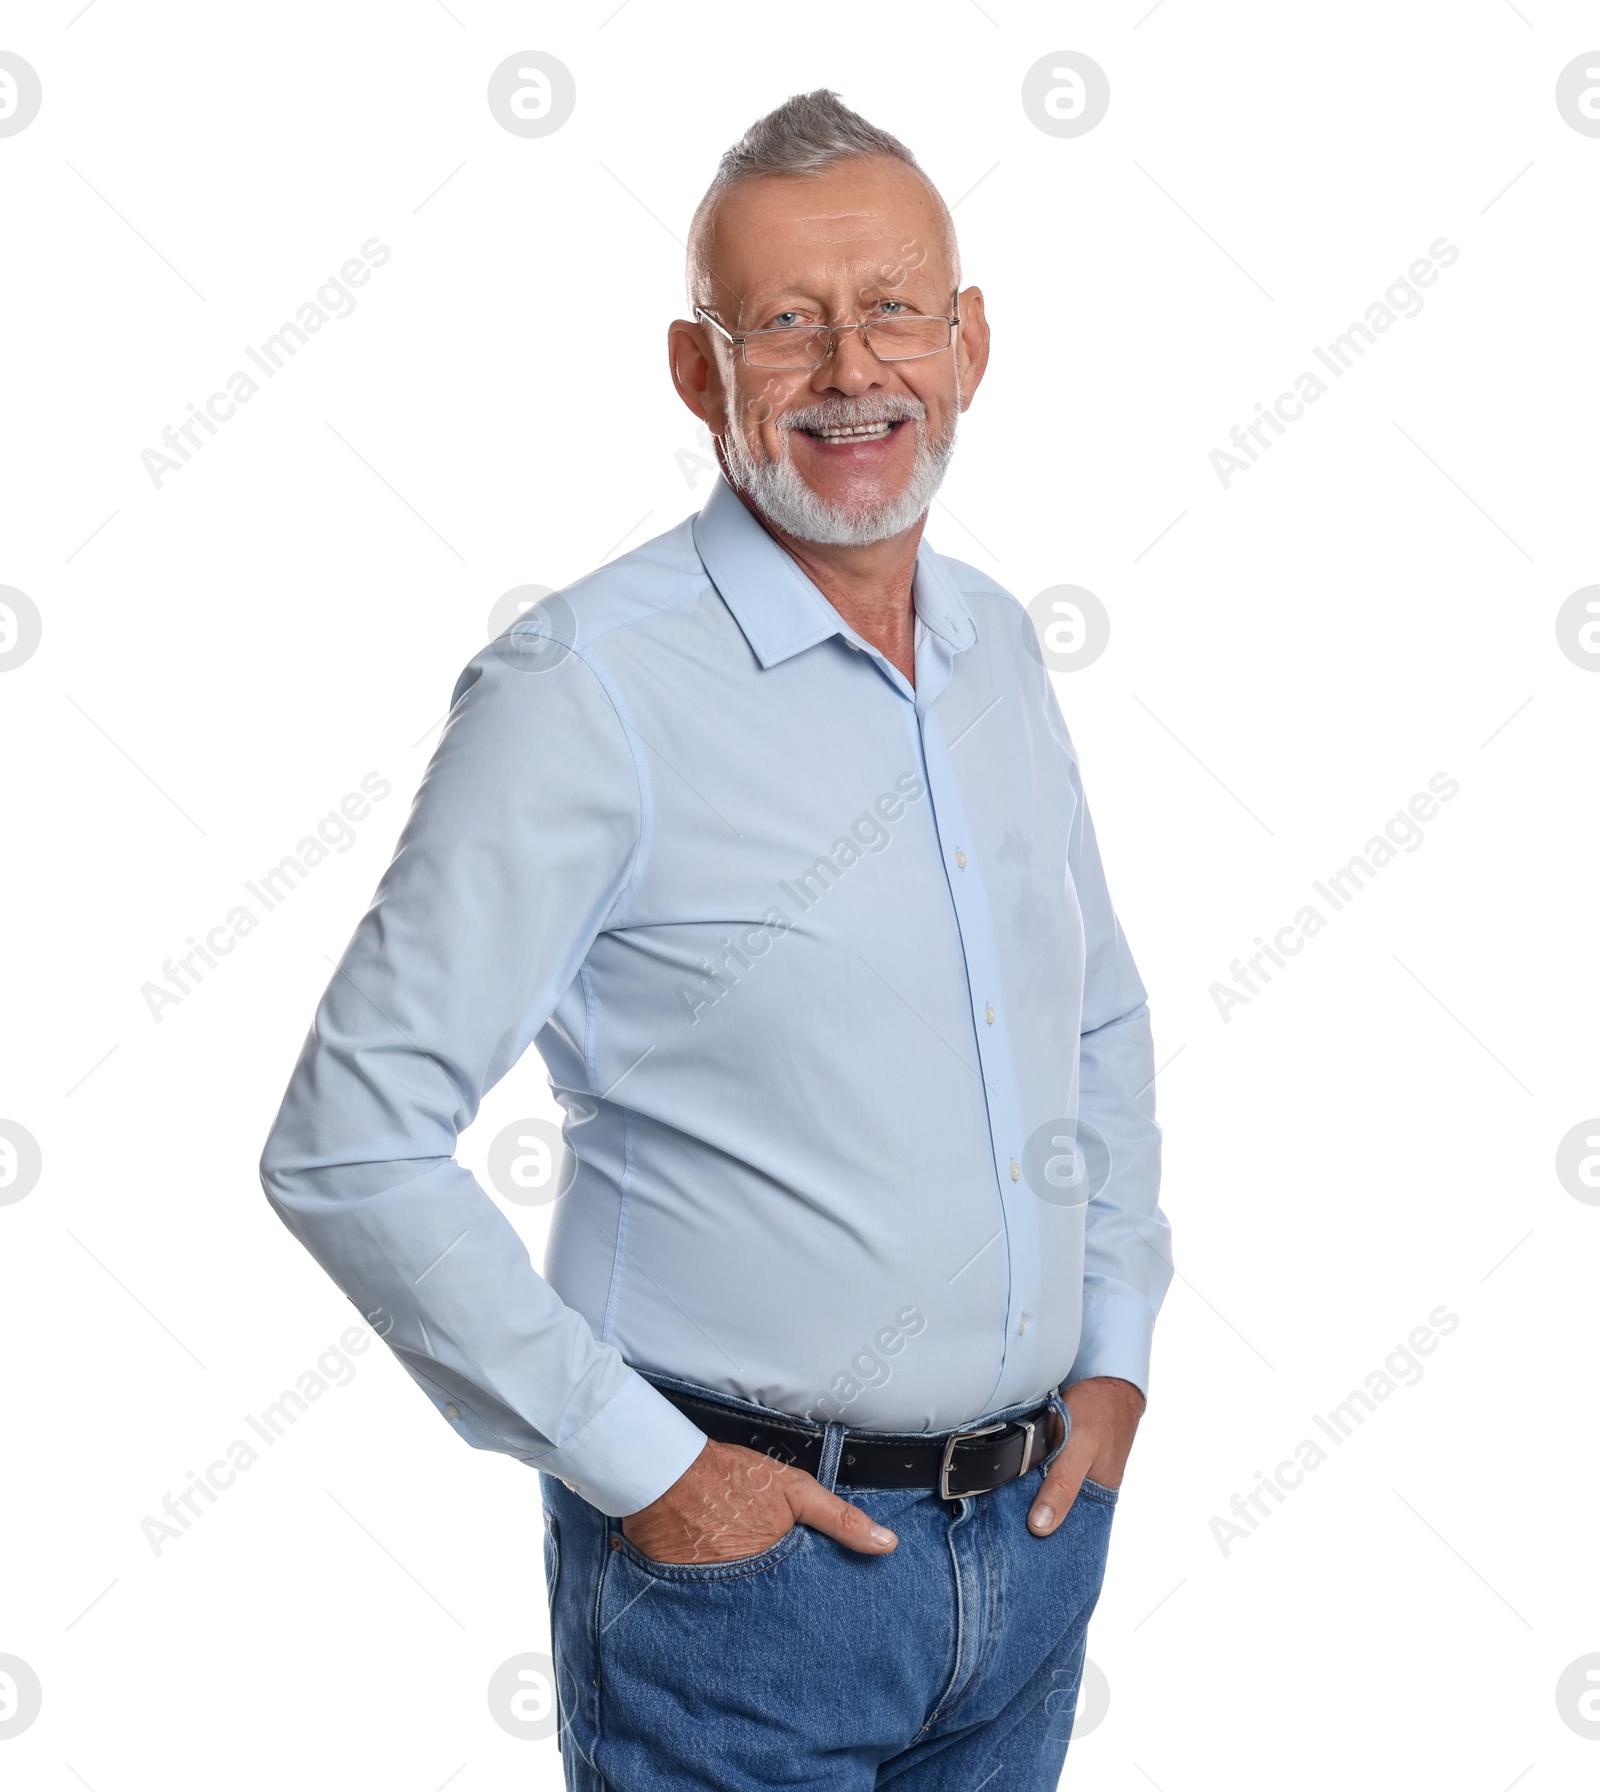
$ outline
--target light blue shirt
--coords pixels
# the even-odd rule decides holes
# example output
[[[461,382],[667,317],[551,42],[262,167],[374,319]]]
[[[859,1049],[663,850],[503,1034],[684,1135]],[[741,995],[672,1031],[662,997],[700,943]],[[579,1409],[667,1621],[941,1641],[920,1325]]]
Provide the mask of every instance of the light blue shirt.
[[[1147,1385],[1152,1325],[1170,1279],[1146,995],[1110,901],[1073,749],[1023,607],[985,574],[920,545],[914,578],[916,687],[855,633],[720,478],[701,513],[547,599],[469,663],[394,857],[321,1003],[261,1162],[269,1200],[464,1439],[559,1475],[609,1515],[632,1513],[664,1492],[699,1454],[704,1435],[635,1370],[662,1372],[783,1410],[875,1430],[945,1431],[1090,1375]],[[504,1212],[454,1158],[458,1134],[531,1043],[546,1064],[568,1148],[542,1279]],[[1076,1157],[1062,1129],[1076,1117],[1092,1127]]]

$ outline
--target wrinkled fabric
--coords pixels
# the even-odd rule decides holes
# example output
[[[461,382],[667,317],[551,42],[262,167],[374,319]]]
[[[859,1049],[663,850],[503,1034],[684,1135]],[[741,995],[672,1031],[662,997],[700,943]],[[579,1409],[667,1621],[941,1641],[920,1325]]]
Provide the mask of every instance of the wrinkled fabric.
[[[705,1440],[637,1371],[650,1368],[789,1412],[889,1431],[949,1429],[1091,1374],[1147,1385],[1152,1327],[1170,1278],[1147,996],[1114,914],[1071,740],[1022,607],[991,578],[922,544],[915,567],[916,687],[851,629],[720,479],[701,513],[547,599],[468,664],[394,856],[323,997],[263,1156],[263,1183],[277,1213],[374,1326],[459,1437],[559,1476],[607,1514],[637,1511],[685,1472]],[[454,1156],[483,1098],[532,1045],[546,1064],[567,1144],[542,1276],[503,1210]],[[1104,1143],[1092,1200],[1039,1181],[1061,1127],[1082,1122]]]

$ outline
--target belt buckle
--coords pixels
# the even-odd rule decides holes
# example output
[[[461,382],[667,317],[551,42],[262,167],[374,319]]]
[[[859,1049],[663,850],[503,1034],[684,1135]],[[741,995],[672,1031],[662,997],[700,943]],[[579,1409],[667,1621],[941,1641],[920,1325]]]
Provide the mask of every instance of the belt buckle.
[[[939,1496],[945,1500],[963,1496],[954,1495],[949,1491],[948,1482],[953,1462],[953,1453],[957,1444],[1005,1430],[1011,1421],[1003,1421],[972,1431],[952,1434],[944,1448],[939,1471]]]

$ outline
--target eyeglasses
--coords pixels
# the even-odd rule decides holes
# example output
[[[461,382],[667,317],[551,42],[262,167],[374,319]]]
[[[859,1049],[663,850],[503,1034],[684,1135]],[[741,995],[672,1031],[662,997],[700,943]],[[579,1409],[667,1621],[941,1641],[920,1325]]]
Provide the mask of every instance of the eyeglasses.
[[[834,338],[841,333],[859,328],[869,350],[882,362],[895,362],[930,356],[951,347],[960,311],[948,316],[896,315],[831,326],[813,325],[773,328],[735,335],[702,306],[694,306],[694,316],[715,328],[730,344],[737,347],[746,366],[763,369],[800,370],[820,366],[834,351]]]

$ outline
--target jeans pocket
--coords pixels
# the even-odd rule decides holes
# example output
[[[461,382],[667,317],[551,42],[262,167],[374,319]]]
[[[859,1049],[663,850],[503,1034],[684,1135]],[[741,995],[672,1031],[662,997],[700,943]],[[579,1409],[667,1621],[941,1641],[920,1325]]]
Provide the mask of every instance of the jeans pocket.
[[[620,1521],[613,1520],[612,1548],[636,1568],[654,1580],[681,1583],[712,1583],[736,1580],[766,1572],[784,1561],[803,1543],[806,1527],[798,1523],[766,1549],[753,1555],[718,1561],[694,1562],[665,1562],[646,1556],[621,1532]]]
[[[1081,1484],[1081,1494],[1106,1505],[1115,1505],[1119,1497],[1119,1490],[1107,1487],[1086,1477]]]

